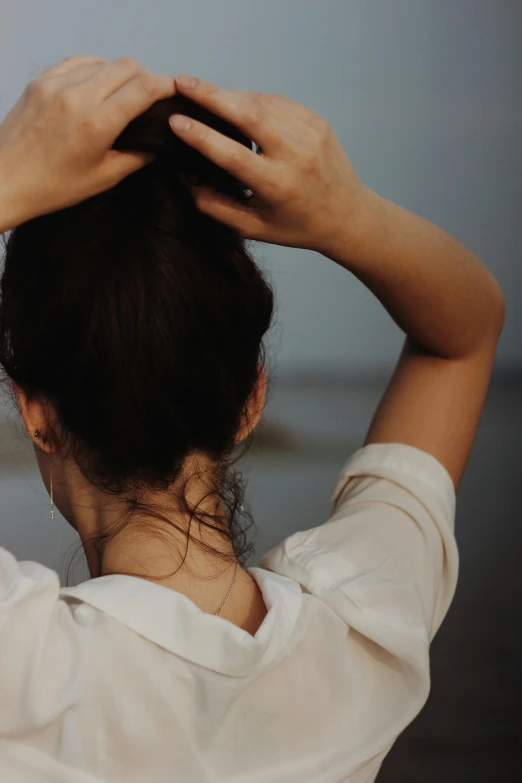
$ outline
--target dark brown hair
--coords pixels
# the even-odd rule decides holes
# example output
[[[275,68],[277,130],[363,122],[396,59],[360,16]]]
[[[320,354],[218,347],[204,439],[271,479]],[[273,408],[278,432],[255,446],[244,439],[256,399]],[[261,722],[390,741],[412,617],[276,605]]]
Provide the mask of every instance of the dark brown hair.
[[[266,360],[263,338],[273,319],[274,293],[237,232],[197,210],[188,183],[209,185],[246,205],[250,194],[245,186],[174,135],[167,120],[176,111],[199,120],[252,149],[252,142],[231,125],[183,96],[178,95],[159,101],[132,122],[121,133],[112,148],[156,153],[155,160],[111,189],[71,207],[32,219],[12,230],[4,241],[5,265],[1,279],[0,330],[0,362],[5,372],[3,381],[15,380],[30,397],[38,392],[54,404],[74,458],[88,481],[108,494],[128,496],[128,509],[117,528],[95,540],[101,569],[103,542],[117,534],[135,513],[170,520],[140,499],[144,491],[167,490],[180,475],[185,458],[194,451],[210,457],[216,466],[210,491],[225,505],[226,519],[210,516],[188,506],[183,491],[181,501],[191,518],[230,537],[236,558],[244,566],[254,544],[247,544],[245,520],[253,521],[248,511],[239,518],[245,483],[240,472],[231,467],[250,445],[248,437],[239,453],[233,442],[258,375],[257,366]]]

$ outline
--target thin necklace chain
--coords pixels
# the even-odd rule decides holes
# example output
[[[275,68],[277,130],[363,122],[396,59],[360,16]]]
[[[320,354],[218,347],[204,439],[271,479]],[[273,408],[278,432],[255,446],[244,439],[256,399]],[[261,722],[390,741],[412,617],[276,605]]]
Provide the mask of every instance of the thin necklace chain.
[[[237,561],[234,575],[233,579],[226,596],[221,606],[217,612],[215,612],[215,615],[219,615],[229,597],[235,582],[239,563]]]

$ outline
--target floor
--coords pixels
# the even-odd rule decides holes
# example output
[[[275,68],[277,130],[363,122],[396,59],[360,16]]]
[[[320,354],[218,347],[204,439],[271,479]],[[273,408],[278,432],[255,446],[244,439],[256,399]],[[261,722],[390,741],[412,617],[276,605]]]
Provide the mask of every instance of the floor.
[[[457,500],[457,535],[461,560],[459,584],[454,602],[432,646],[432,691],[425,709],[397,741],[381,770],[377,783],[495,783],[500,780],[522,780],[522,761],[519,748],[522,735],[522,572],[518,564],[522,554],[522,376],[492,383],[477,438]],[[333,483],[346,458],[360,446],[387,379],[354,382],[310,378],[279,381],[273,385],[265,413],[250,452],[239,464],[248,483],[246,498],[257,524],[251,532],[257,548],[249,564],[255,565],[263,553],[296,530],[310,528],[327,519]],[[77,542],[57,513],[52,523],[48,515],[48,496],[35,469],[33,452],[17,434],[13,424],[0,417],[0,479],[5,517],[2,544],[21,559],[37,559],[64,574]],[[86,578],[81,561],[73,573],[73,582]]]

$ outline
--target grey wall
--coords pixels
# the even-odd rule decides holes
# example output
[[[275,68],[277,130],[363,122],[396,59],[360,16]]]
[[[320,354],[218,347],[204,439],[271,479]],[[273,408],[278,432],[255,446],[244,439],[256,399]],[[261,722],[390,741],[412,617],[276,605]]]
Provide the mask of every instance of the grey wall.
[[[133,55],[150,69],[171,72],[188,71],[226,87],[283,93],[328,117],[363,181],[384,196],[443,226],[477,253],[498,277],[507,299],[508,318],[498,351],[497,371],[522,366],[522,241],[517,218],[522,212],[521,160],[522,100],[521,0],[177,0],[0,0],[0,118],[16,101],[28,81],[46,67],[71,54]],[[521,627],[512,621],[520,612],[520,541],[521,375],[517,384],[507,381],[492,384],[457,506],[457,538],[462,559],[457,596],[433,646],[431,664],[433,687],[428,706],[400,738],[379,777],[380,783],[512,780],[515,761],[519,763]],[[401,346],[403,336],[379,304],[356,279],[327,259],[301,250],[260,246],[258,255],[272,275],[279,301],[278,325],[272,336],[273,358],[281,382],[274,386],[266,412],[264,436],[256,429],[255,447],[242,466],[248,478],[247,502],[256,521],[256,559],[290,533],[325,522],[334,483],[345,459],[360,445]],[[78,539],[59,513],[49,520],[49,498],[39,475],[32,448],[0,408],[0,496],[2,500],[2,545],[20,559],[37,560],[59,571],[62,581]],[[377,380],[332,384],[330,373],[364,376],[366,371],[377,374]],[[72,571],[72,582],[89,577],[82,559]],[[304,370],[316,377],[306,384],[289,376]]]
[[[12,107],[27,82],[39,72],[67,55],[85,53],[113,58],[130,53],[150,69],[175,73],[186,70],[225,87],[283,93],[328,117],[362,180],[374,190],[439,224],[475,251],[493,271],[504,289],[508,306],[508,319],[498,352],[498,367],[522,364],[522,309],[517,304],[522,291],[522,241],[517,219],[521,212],[522,51],[520,33],[522,13],[519,0],[262,0],[153,0],[149,3],[126,0],[2,0],[0,22],[0,106],[4,112]],[[266,264],[276,285],[279,303],[278,322],[272,337],[273,354],[281,374],[302,369],[334,372],[388,369],[395,363],[403,334],[362,284],[334,263],[312,252],[261,245],[257,257]]]

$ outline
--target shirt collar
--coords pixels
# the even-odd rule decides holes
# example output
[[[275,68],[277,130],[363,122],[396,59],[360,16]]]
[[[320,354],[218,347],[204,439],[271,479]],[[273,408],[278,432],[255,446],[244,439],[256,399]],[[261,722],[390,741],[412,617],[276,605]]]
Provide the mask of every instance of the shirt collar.
[[[60,589],[60,595],[65,599],[70,597],[95,607],[156,644],[197,664],[229,676],[244,676],[269,664],[284,647],[292,632],[300,612],[303,598],[300,584],[291,579],[259,567],[246,569],[257,582],[262,592],[268,612],[254,637],[224,618],[203,611],[185,595],[163,585],[136,577],[123,575],[109,575],[89,580],[75,587]]]

